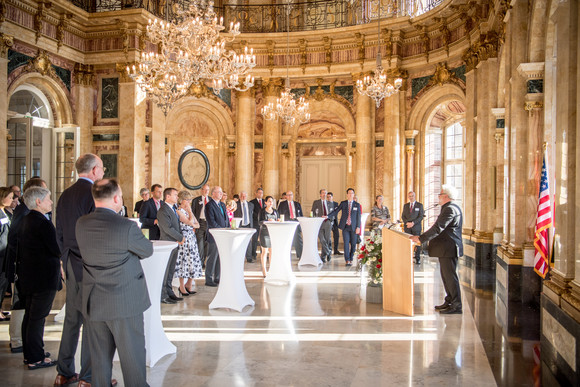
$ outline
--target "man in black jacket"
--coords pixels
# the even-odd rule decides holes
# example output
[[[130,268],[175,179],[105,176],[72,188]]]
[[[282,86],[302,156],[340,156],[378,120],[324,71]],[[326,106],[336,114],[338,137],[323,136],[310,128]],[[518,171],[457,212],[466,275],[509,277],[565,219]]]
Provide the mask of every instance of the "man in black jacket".
[[[56,225],[57,241],[62,254],[62,263],[66,276],[66,302],[65,317],[59,350],[57,369],[58,375],[53,385],[67,385],[80,380],[81,386],[91,383],[91,374],[90,351],[85,329],[83,331],[80,375],[75,373],[75,363],[74,358],[76,351],[81,327],[83,323],[83,317],[81,309],[82,298],[81,287],[83,268],[82,257],[77,243],[75,229],[77,220],[82,216],[95,211],[95,205],[91,190],[94,182],[102,179],[105,171],[102,160],[94,154],[85,154],[78,158],[75,165],[79,178],[75,184],[65,190],[60,197],[56,209]]]
[[[434,225],[428,230],[420,236],[413,236],[409,238],[418,244],[430,241],[429,246],[429,256],[439,257],[441,275],[446,294],[444,303],[434,307],[442,314],[458,314],[462,313],[462,306],[460,286],[457,271],[457,266],[458,258],[463,255],[462,230],[462,212],[458,205],[451,201],[457,199],[457,190],[453,187],[449,185],[443,185],[439,197],[439,205],[441,205],[441,212]]]
[[[401,217],[403,222],[405,232],[415,236],[421,235],[422,229],[422,223],[424,216],[424,211],[423,204],[415,200],[416,197],[414,192],[410,191],[408,194],[408,198],[409,202],[404,205]],[[415,255],[414,257],[416,265],[420,263],[421,245],[415,247]]]
[[[163,187],[159,184],[153,184],[150,192],[151,198],[143,203],[140,209],[139,218],[142,225],[141,229],[148,229],[150,240],[160,240],[160,231],[158,225],[157,212],[162,204]]]

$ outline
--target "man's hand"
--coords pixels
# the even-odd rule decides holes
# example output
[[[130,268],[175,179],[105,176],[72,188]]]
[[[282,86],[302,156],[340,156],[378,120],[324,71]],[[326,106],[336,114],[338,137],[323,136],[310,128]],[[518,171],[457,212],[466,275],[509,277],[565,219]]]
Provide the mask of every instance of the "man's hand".
[[[154,225],[158,225],[158,221],[156,218],[154,221]]]
[[[421,244],[419,237],[420,236],[410,236],[409,239],[410,239],[416,244]]]
[[[360,233],[360,227],[357,227],[355,233],[358,234]]]
[[[412,228],[414,225],[414,223],[412,222],[407,222],[406,225],[407,228]]]

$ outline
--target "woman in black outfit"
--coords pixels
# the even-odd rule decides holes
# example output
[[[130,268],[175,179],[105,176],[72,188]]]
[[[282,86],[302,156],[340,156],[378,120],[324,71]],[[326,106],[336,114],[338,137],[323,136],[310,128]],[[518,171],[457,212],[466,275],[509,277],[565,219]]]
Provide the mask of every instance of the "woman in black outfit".
[[[30,370],[53,366],[57,363],[49,358],[49,354],[45,353],[43,339],[45,319],[49,314],[57,290],[62,288],[61,280],[60,251],[57,243],[55,228],[45,215],[52,210],[52,203],[49,189],[38,187],[31,187],[24,194],[24,202],[31,212],[23,218],[17,237],[17,257],[16,270],[17,278],[16,285],[20,296],[25,306],[25,311],[22,326],[23,353],[25,362]]]
[[[271,260],[271,244],[269,235],[267,227],[264,223],[266,221],[277,221],[279,218],[278,212],[273,208],[273,200],[272,196],[267,196],[265,199],[265,207],[261,209],[258,215],[258,219],[260,226],[260,233],[259,238],[262,252],[261,257],[262,271],[265,278],[266,274],[266,261],[268,252]]]

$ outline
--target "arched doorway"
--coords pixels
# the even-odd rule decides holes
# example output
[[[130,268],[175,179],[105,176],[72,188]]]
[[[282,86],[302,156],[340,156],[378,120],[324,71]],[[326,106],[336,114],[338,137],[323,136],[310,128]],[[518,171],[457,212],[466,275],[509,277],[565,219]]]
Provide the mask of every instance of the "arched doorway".
[[[74,162],[78,156],[79,143],[78,128],[54,128],[54,114],[47,96],[40,90],[31,84],[23,84],[16,88],[9,99],[7,128],[8,135],[7,142],[7,184],[23,187],[24,183],[32,177],[38,176],[45,180],[53,193],[54,202],[66,188],[75,180]]]

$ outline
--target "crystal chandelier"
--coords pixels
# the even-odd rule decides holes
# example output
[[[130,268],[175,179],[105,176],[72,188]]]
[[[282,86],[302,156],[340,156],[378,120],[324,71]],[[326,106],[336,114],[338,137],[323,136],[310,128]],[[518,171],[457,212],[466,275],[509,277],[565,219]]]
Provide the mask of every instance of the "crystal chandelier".
[[[357,90],[361,95],[365,95],[375,100],[376,106],[378,108],[382,100],[389,97],[395,93],[397,93],[402,85],[402,79],[400,78],[395,79],[394,85],[387,81],[387,75],[382,65],[380,37],[381,0],[378,0],[377,4],[378,6],[378,48],[376,62],[376,68],[373,77],[365,76],[363,80],[358,79],[356,84]]]
[[[281,94],[280,98],[278,98],[275,106],[271,102],[263,107],[261,113],[266,120],[275,120],[279,118],[283,120],[287,124],[291,126],[295,125],[296,122],[305,123],[310,120],[309,103],[305,101],[305,97],[300,97],[297,102],[293,93],[291,92],[289,74],[289,19],[291,7],[290,3],[293,0],[288,0],[286,7],[287,48],[286,61],[286,65],[287,75],[285,83],[285,89]]]
[[[245,91],[254,85],[254,79],[248,72],[257,64],[253,50],[246,49],[241,55],[225,48],[226,43],[234,40],[239,33],[239,23],[230,23],[229,38],[219,34],[225,29],[222,18],[218,19],[211,0],[192,0],[188,9],[179,9],[174,22],[150,20],[147,29],[147,35],[150,41],[158,46],[158,52],[142,53],[137,66],[127,67],[127,72],[137,83],[158,105],[166,114],[177,100],[186,94],[190,86],[194,83],[210,82],[216,96],[225,88]],[[166,7],[170,6],[168,1]]]

